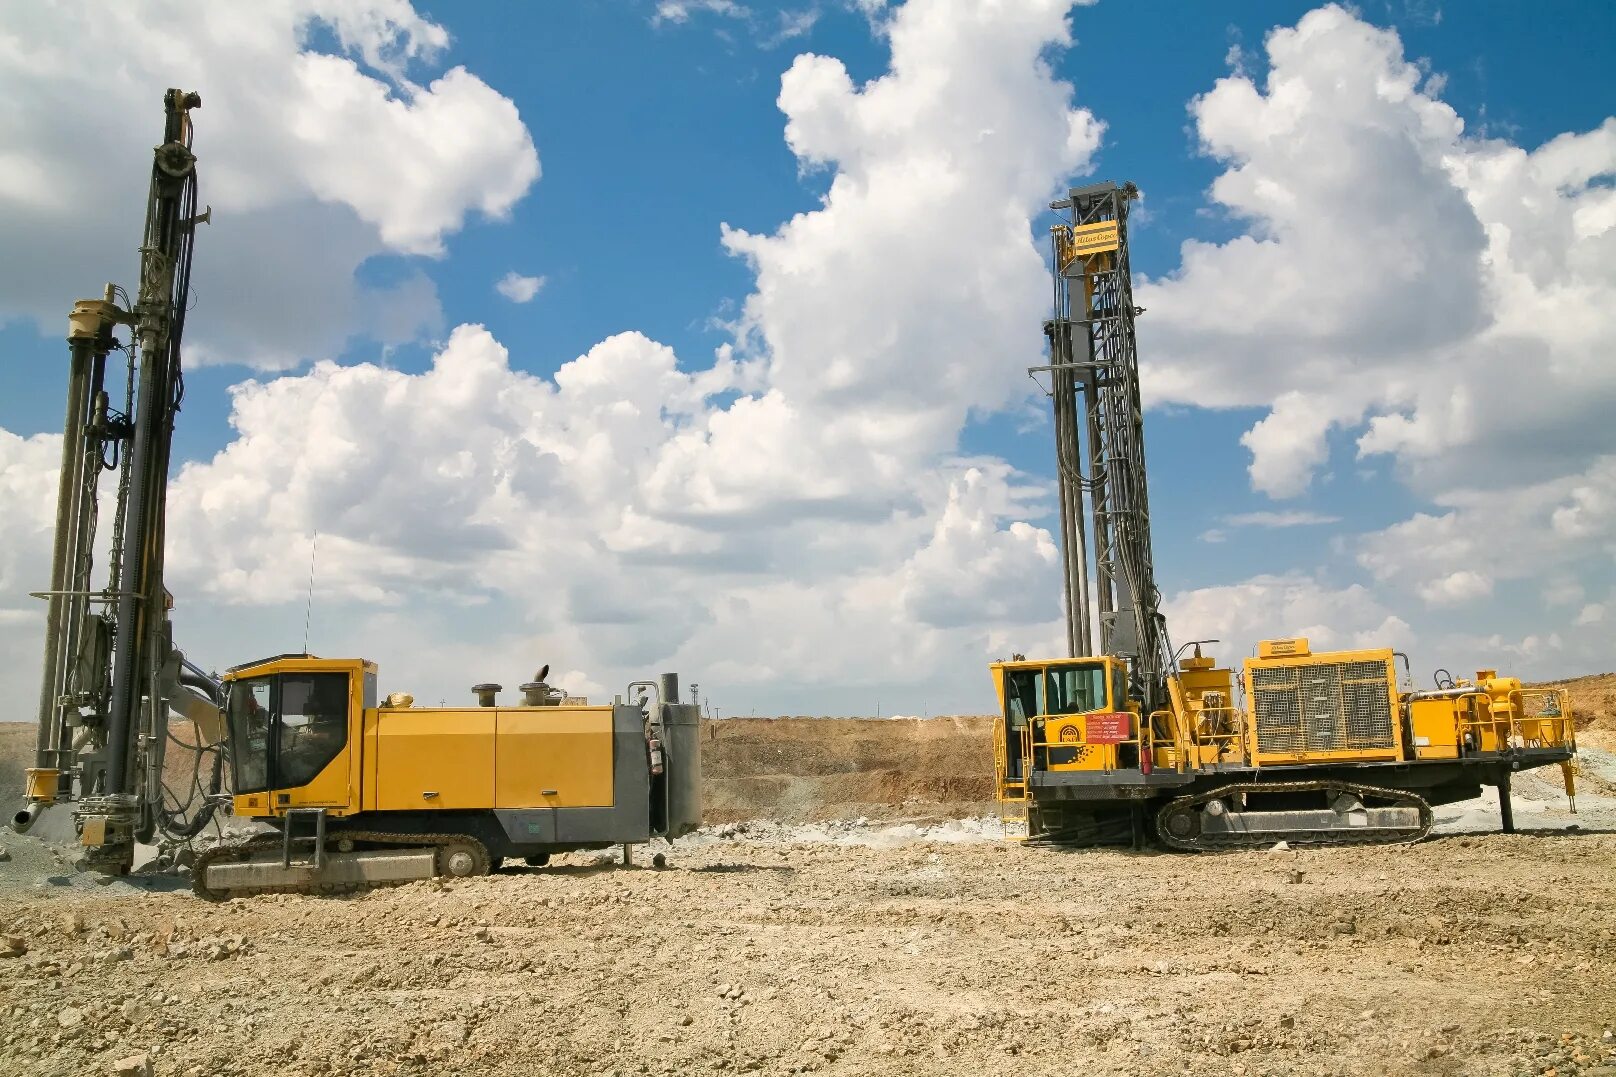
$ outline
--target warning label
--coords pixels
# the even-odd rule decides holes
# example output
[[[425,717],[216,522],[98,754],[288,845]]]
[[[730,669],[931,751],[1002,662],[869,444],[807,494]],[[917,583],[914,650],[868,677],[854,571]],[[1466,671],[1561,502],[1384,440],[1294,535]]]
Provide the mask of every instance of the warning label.
[[[1132,714],[1126,712],[1093,714],[1086,716],[1086,742],[1093,744],[1112,744],[1125,742],[1132,739]]]

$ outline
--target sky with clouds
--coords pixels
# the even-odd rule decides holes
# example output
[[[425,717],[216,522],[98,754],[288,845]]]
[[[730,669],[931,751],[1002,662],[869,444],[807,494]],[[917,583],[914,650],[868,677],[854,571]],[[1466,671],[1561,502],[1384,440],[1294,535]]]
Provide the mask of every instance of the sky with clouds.
[[[1129,178],[1142,188],[1132,235],[1159,580],[1176,640],[1216,637],[1235,661],[1261,637],[1306,633],[1319,646],[1396,645],[1419,669],[1500,666],[1537,678],[1616,669],[1616,91],[1616,8],[1568,5],[1532,20],[1506,4],[1243,5],[1234,19],[1205,7],[1054,0],[826,0],[781,6],[714,0],[532,6],[515,15],[389,0],[107,7],[85,1],[15,8],[0,37],[0,359],[0,690],[33,696],[49,548],[66,350],[60,339],[72,300],[131,277],[163,88],[194,88],[201,197],[214,216],[199,236],[168,539],[177,639],[193,659],[214,668],[302,646],[311,549],[319,539],[309,649],[379,661],[386,690],[463,702],[473,682],[520,683],[545,661],[572,691],[606,697],[634,678],[676,669],[725,713],[957,713],[988,707],[987,661],[1016,652],[1055,654],[1062,636],[1048,403],[1026,369],[1041,362],[1049,201],[1070,183]]]

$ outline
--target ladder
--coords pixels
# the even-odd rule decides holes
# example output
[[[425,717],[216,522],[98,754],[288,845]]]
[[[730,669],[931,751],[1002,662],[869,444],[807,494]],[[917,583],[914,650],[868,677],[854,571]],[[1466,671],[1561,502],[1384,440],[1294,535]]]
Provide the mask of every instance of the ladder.
[[[1023,727],[1016,735],[1021,739],[1018,773],[1012,774],[1009,759],[1009,731],[1003,718],[997,718],[995,724],[994,736],[995,766],[995,795],[998,806],[998,812],[1005,839],[1019,842],[1027,840],[1029,833],[1028,811],[1031,797],[1028,786],[1028,773],[1031,756],[1030,727]]]

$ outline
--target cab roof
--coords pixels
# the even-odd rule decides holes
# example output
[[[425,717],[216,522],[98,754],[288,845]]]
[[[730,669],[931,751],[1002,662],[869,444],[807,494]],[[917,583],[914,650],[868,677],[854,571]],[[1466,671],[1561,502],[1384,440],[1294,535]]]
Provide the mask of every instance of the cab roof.
[[[1089,656],[1058,658],[999,660],[990,663],[990,668],[1011,670],[1024,669],[1041,669],[1054,666],[1112,664],[1125,664],[1125,660],[1115,656],[1098,655]]]
[[[337,671],[359,669],[375,674],[378,669],[376,664],[362,658],[341,658],[327,659],[303,652],[294,652],[270,656],[231,667],[225,672],[224,679],[229,680],[241,679],[242,675],[252,674],[261,671],[267,673],[295,670],[326,671]]]

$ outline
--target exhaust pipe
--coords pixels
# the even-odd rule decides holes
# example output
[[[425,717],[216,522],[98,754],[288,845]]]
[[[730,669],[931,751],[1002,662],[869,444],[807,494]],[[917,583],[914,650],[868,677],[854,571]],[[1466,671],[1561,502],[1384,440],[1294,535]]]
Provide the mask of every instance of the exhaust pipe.
[[[32,826],[47,805],[36,803],[31,803],[15,813],[12,819],[12,829],[19,834],[26,833]]]
[[[25,795],[28,799],[24,807],[15,813],[11,821],[14,831],[20,834],[26,832],[43,812],[48,807],[64,792],[61,772],[57,768],[33,767],[25,770],[26,784]]]
[[[520,689],[523,693],[523,707],[537,707],[558,706],[564,702],[566,695],[564,690],[551,687],[545,681],[551,666],[544,664],[535,675],[534,680],[520,685]]]

